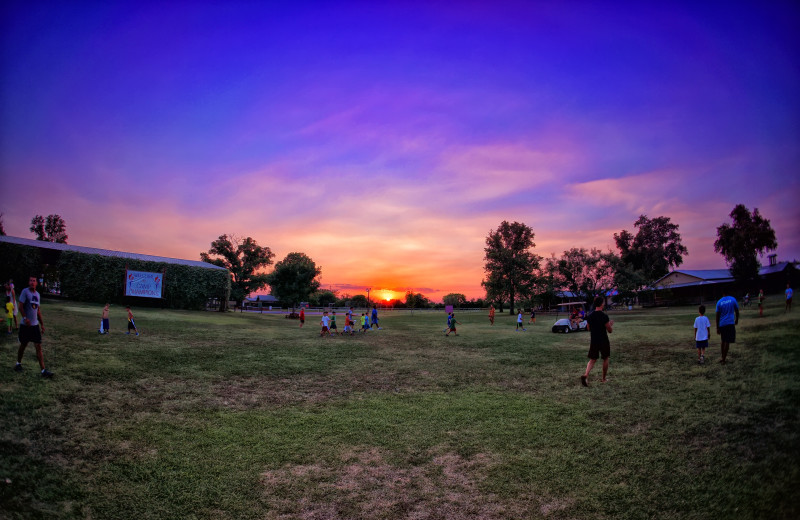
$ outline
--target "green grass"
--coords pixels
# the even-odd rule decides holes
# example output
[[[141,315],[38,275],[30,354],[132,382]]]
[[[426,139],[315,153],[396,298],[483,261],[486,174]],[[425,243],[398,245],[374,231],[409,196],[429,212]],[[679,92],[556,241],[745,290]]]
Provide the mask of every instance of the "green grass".
[[[40,379],[32,345],[25,354],[23,374],[12,372],[17,340],[2,341],[6,370],[0,371],[0,518],[388,518],[554,518],[558,519],[719,518],[795,518],[800,516],[800,381],[800,310],[788,315],[771,305],[761,319],[753,309],[744,311],[727,366],[719,365],[719,341],[713,335],[706,365],[697,366],[693,343],[693,307],[616,312],[609,383],[599,384],[599,364],[587,389],[578,380],[585,366],[589,334],[551,334],[552,319],[542,315],[524,334],[514,332],[515,317],[501,316],[492,328],[484,314],[459,313],[459,336],[444,337],[444,314],[383,314],[383,330],[353,337],[320,338],[312,316],[304,327],[278,316],[134,309],[141,336],[124,336],[124,312],[112,307],[112,335],[96,334],[101,306],[48,301],[44,304],[46,361],[57,376],[51,381]]]

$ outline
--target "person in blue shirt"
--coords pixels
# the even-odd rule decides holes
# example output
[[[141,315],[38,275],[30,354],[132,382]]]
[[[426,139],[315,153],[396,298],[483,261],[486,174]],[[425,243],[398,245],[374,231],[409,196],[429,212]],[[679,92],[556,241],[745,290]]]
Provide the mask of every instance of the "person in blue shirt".
[[[720,363],[725,364],[727,356],[731,343],[735,343],[735,338],[736,334],[735,327],[738,323],[739,317],[739,308],[736,299],[728,295],[728,290],[722,289],[722,297],[716,304],[716,333],[721,336],[721,356]]]
[[[787,287],[785,291],[786,299],[785,308],[785,312],[787,312],[791,311],[793,292],[792,287],[791,289],[790,284],[787,284]]]
[[[380,330],[382,330],[383,329],[379,326],[378,319],[378,312],[376,306],[373,306],[372,312],[371,315],[371,324],[370,328],[375,327],[376,327]]]

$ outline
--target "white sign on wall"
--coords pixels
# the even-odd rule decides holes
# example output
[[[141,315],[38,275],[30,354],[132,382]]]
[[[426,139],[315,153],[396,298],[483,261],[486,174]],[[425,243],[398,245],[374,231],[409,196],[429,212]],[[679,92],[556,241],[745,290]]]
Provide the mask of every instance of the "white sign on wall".
[[[125,295],[130,296],[156,298],[162,298],[163,278],[163,273],[153,273],[127,270],[126,274]]]

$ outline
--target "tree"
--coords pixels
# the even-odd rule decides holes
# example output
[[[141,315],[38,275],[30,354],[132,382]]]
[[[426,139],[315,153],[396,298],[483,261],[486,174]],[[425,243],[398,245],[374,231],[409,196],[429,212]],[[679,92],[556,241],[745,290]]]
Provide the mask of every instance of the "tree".
[[[360,294],[352,297],[350,301],[350,306],[357,308],[364,308],[368,307],[368,301],[366,296]]]
[[[486,290],[488,300],[501,302],[507,299],[510,306],[509,313],[514,314],[514,301],[516,295],[530,293],[530,288],[535,282],[534,270],[538,269],[541,257],[529,250],[535,247],[533,229],[523,223],[503,221],[497,229],[489,232],[486,241],[484,269],[487,275],[482,284]]]
[[[6,233],[4,229],[3,222],[2,217],[3,219],[3,213],[0,213],[0,236],[6,236]]]
[[[200,260],[228,269],[231,274],[231,298],[240,304],[247,295],[264,287],[267,283],[267,275],[257,271],[272,264],[272,258],[275,256],[267,246],[259,246],[255,240],[250,237],[240,240],[234,236],[224,234],[211,243],[210,251],[200,253]],[[220,310],[225,310],[222,305]]]
[[[421,293],[415,293],[409,290],[405,295],[405,306],[408,308],[426,308],[430,307],[430,300]]]
[[[443,303],[446,305],[451,305],[455,308],[459,308],[466,304],[467,300],[464,294],[458,293],[451,293],[443,296]]]
[[[338,297],[335,291],[327,290],[318,290],[309,296],[309,301],[312,306],[319,307],[327,307],[331,304],[336,304]]]
[[[670,218],[661,216],[650,220],[646,215],[641,215],[634,225],[639,229],[635,235],[626,230],[613,235],[623,263],[639,273],[646,282],[650,283],[669,273],[671,267],[678,267],[683,262],[683,255],[688,254],[688,250],[681,242],[681,237],[678,231],[679,226],[670,222]]]
[[[318,290],[320,283],[317,279],[321,272],[312,259],[303,253],[297,252],[292,252],[276,264],[274,270],[266,278],[266,283],[271,287],[273,295],[280,300],[292,304],[293,308],[297,303],[308,300],[311,294]]]
[[[52,214],[45,218],[40,215],[36,215],[31,221],[30,231],[37,235],[37,240],[58,243],[67,243],[68,236],[66,233],[66,226],[65,222],[60,215]]]
[[[763,255],[767,251],[777,249],[776,237],[769,220],[761,216],[758,209],[754,208],[752,213],[742,204],[737,204],[730,214],[733,221],[732,225],[725,223],[717,228],[717,239],[714,244],[714,251],[723,255],[734,278],[740,282],[747,282],[757,278],[760,265],[756,255]]]
[[[584,248],[573,248],[564,252],[561,258],[552,257],[547,262],[546,270],[557,285],[574,293],[579,294],[586,298],[605,292],[614,286],[614,272],[616,255],[610,252],[604,253],[595,248],[588,250]]]

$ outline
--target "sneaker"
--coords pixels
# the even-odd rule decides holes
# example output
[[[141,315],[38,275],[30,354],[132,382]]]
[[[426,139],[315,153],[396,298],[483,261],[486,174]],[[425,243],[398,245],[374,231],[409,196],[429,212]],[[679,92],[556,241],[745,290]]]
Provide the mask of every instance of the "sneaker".
[[[17,372],[22,372],[23,370],[22,366],[20,363],[16,363],[14,370]]]
[[[129,331],[124,333],[127,334],[129,335],[131,333]]]
[[[45,369],[41,371],[41,376],[45,378],[51,378],[55,375],[53,373]]]

